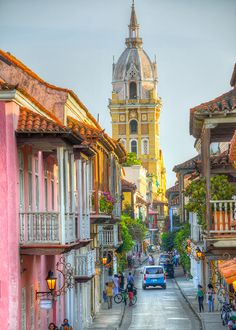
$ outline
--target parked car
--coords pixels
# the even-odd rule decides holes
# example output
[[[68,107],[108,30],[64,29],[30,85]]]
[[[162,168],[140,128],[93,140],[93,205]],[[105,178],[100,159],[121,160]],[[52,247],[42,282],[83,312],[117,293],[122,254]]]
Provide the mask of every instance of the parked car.
[[[173,263],[166,263],[163,265],[166,276],[169,276],[170,278],[174,278],[174,267]]]
[[[145,266],[143,269],[142,273],[141,271],[142,277],[142,287],[144,290],[148,287],[150,286],[155,287],[159,286],[163,288],[164,289],[166,289],[166,274],[165,276],[164,268],[161,266]]]
[[[170,261],[170,257],[169,254],[160,254],[159,259],[159,263],[158,261],[159,265],[163,266],[165,264],[170,263],[171,259]]]

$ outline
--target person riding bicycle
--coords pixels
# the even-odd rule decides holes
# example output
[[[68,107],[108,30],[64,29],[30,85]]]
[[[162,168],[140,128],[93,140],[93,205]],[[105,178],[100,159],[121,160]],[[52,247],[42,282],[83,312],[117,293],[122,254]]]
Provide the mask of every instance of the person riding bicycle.
[[[126,289],[127,289],[129,300],[129,306],[132,306],[132,301],[134,297],[134,284],[132,282],[128,282]]]
[[[129,272],[129,274],[127,278],[127,283],[130,283],[134,284],[134,278],[131,272]]]
[[[235,318],[231,317],[230,320],[227,325],[229,330],[235,330],[236,328],[236,322]]]

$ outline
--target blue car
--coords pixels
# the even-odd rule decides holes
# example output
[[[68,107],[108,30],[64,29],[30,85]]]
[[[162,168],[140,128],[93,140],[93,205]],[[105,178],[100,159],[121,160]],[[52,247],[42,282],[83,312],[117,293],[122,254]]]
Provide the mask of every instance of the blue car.
[[[143,269],[142,273],[141,271],[142,277],[142,287],[144,290],[148,287],[152,286],[153,287],[161,287],[164,289],[166,289],[166,276],[164,270],[165,269],[161,266],[145,266]]]

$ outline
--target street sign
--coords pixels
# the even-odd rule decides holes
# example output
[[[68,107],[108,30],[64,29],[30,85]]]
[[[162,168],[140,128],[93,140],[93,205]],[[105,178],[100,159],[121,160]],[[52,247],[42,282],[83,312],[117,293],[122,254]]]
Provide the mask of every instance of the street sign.
[[[41,299],[40,302],[40,307],[41,309],[45,309],[47,310],[52,309],[52,300],[48,299]]]

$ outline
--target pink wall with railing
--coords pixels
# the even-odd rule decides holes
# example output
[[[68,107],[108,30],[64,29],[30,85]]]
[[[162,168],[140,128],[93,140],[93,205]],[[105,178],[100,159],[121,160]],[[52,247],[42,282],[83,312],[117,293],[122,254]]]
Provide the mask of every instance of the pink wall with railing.
[[[39,309],[39,304],[36,298],[36,290],[47,291],[46,283],[45,279],[49,270],[55,271],[55,265],[61,256],[32,256],[20,255],[19,250],[20,227],[19,214],[20,209],[19,167],[17,144],[15,133],[18,124],[19,106],[13,102],[0,102],[0,210],[0,248],[1,262],[0,285],[0,324],[2,324],[5,330],[22,330],[22,308],[26,319],[26,329],[30,330],[33,321],[36,330],[40,322],[41,324],[41,329],[47,329],[47,321],[52,321],[56,322],[57,318],[61,322],[64,316],[64,298],[61,299],[61,313],[59,318],[58,311],[58,302],[54,302],[54,308],[48,312]],[[32,154],[32,165],[36,156],[39,161],[39,196],[40,206],[39,210],[45,210],[44,171],[43,164],[44,164],[42,152],[36,154]],[[27,166],[24,169],[24,211],[28,210],[29,199]],[[33,204],[32,208],[35,210],[35,179],[34,166],[32,166],[32,187],[33,192],[32,196]],[[55,210],[57,210],[57,191],[56,178],[55,176],[54,193],[54,200]],[[32,153],[32,147],[26,147],[24,154],[24,161],[27,165],[27,156]],[[51,197],[51,189],[49,184],[48,195],[49,197],[48,208],[49,212],[52,206]],[[25,298],[26,306],[22,305],[22,288],[26,294]],[[51,177],[49,172],[49,181]],[[54,169],[55,174],[58,172]]]

